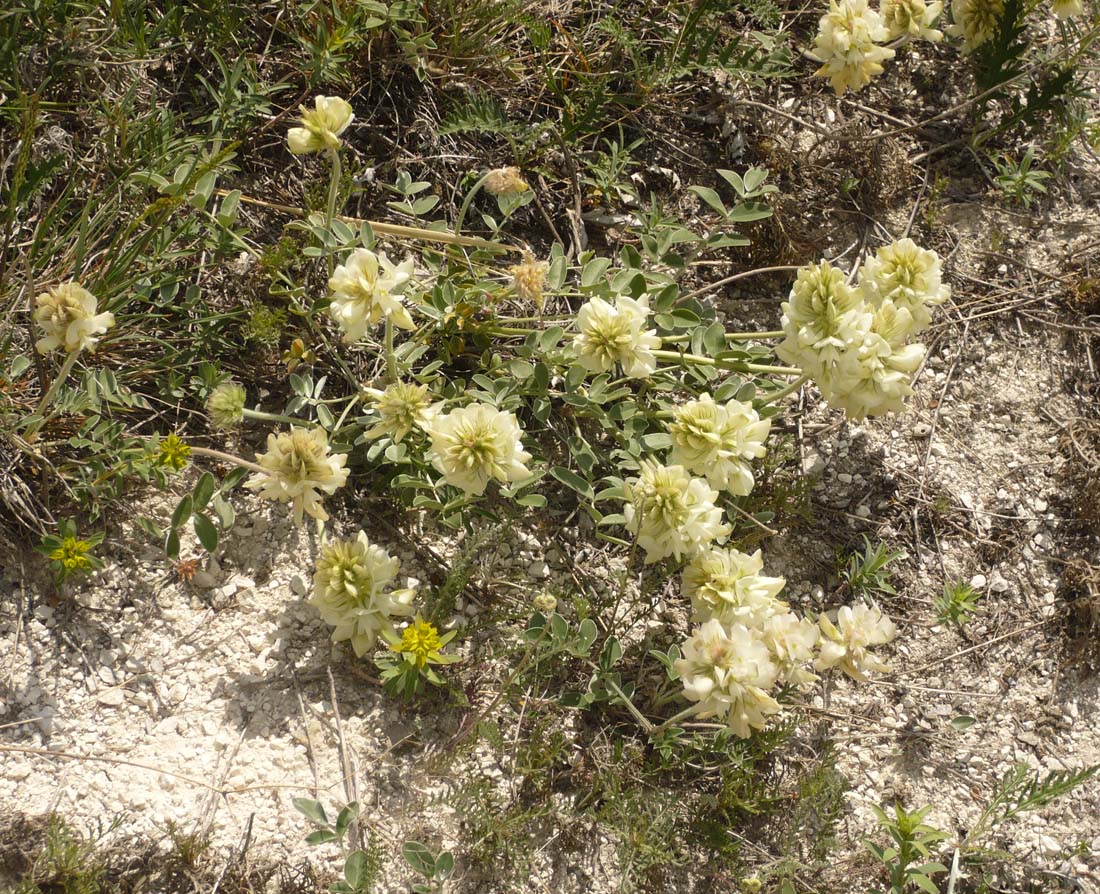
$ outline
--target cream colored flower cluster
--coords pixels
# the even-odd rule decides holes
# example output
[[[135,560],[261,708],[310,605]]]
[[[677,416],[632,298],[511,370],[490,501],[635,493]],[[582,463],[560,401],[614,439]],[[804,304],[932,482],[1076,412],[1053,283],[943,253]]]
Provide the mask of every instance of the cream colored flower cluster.
[[[100,336],[113,326],[115,321],[112,312],[97,313],[97,300],[95,296],[76,282],[67,282],[37,296],[35,302],[34,318],[44,335],[36,343],[36,351],[45,354],[59,347],[70,354],[76,354],[82,351],[94,353]]]
[[[888,642],[897,634],[893,624],[877,609],[862,604],[841,608],[834,619],[821,615],[817,624],[796,614],[778,596],[786,581],[762,575],[763,563],[760,551],[750,555],[735,550],[710,548],[696,556],[682,572],[682,594],[691,600],[693,621],[699,625],[681,647],[681,657],[673,664],[683,683],[685,697],[697,705],[696,717],[723,720],[735,735],[745,738],[782,710],[775,693],[782,686],[805,688],[818,679],[811,670],[839,669],[857,679],[865,679],[867,673],[886,671],[886,665],[868,649]]]
[[[656,330],[646,328],[649,315],[648,296],[644,295],[637,299],[618,294],[613,304],[601,298],[593,298],[580,308],[576,318],[577,335],[573,338],[573,349],[580,364],[590,372],[607,372],[618,366],[627,378],[645,378],[657,369],[657,360],[653,352],[661,347],[661,340],[656,334]]]
[[[315,568],[312,594],[308,602],[318,609],[323,619],[334,628],[332,638],[334,642],[349,640],[357,656],[361,656],[372,647],[383,632],[394,633],[393,618],[411,616],[414,611],[412,603],[416,595],[416,580],[407,580],[404,587],[393,588],[400,566],[399,560],[388,555],[382,547],[371,543],[364,532],[360,531],[355,539],[330,541],[322,549]]]
[[[942,0],[882,0],[879,11],[871,8],[866,0],[830,0],[828,10],[821,18],[810,57],[822,64],[814,75],[827,78],[837,94],[860,90],[883,71],[883,63],[895,56],[895,48],[883,44],[916,40],[941,41],[944,33],[935,27],[944,10]],[[945,28],[946,34],[961,40],[962,51],[969,54],[993,38],[1004,16],[1005,0],[951,0],[950,12],[951,22]],[[1083,15],[1086,7],[1086,0],[1051,0],[1051,9],[1058,20]]]
[[[856,286],[850,285],[842,271],[825,261],[800,269],[787,301],[782,304],[784,340],[777,348],[778,357],[800,366],[816,383],[830,404],[843,408],[853,420],[901,410],[912,391],[911,378],[925,356],[925,345],[908,341],[927,327],[931,320],[930,308],[943,303],[950,295],[949,287],[943,284],[940,260],[935,252],[920,248],[908,237],[881,248],[860,267]]]

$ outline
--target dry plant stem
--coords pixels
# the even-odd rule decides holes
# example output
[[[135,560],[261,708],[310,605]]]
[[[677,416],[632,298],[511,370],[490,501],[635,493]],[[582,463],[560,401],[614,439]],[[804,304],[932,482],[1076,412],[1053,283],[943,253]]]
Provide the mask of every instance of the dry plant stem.
[[[422,240],[506,252],[523,253],[522,247],[496,242],[475,237],[457,235],[450,232],[386,223],[343,215],[335,215],[334,219],[353,224],[368,224],[375,233],[388,236]],[[300,207],[267,201],[242,194],[238,201],[302,217],[307,214],[306,210]],[[228,190],[218,189],[217,194],[224,197]]]
[[[706,285],[694,291],[681,296],[675,303],[679,304],[698,297],[737,281],[754,276],[769,273],[794,271],[802,268],[795,265],[780,265],[745,271],[722,279]]]
[[[31,444],[37,437],[38,432],[50,417],[44,414],[51,405],[62,385],[71,371],[79,352],[73,351],[68,353],[62,367],[36,409],[35,416],[41,417],[29,426],[23,438]]]
[[[270,471],[257,464],[229,454],[213,449],[196,446],[191,446],[190,450],[193,455],[205,456],[245,468],[264,475],[269,475]]]

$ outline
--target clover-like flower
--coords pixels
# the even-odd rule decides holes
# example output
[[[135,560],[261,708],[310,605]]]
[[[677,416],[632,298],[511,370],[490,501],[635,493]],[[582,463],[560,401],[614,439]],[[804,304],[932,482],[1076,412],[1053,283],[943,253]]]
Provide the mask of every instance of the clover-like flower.
[[[471,495],[481,496],[492,478],[504,483],[521,480],[530,476],[531,472],[524,464],[532,458],[524,449],[521,440],[522,430],[514,414],[486,404],[477,403],[434,417],[428,425],[427,431],[431,439],[429,454],[435,468],[443,474],[446,481]]]
[[[37,296],[34,318],[44,335],[36,343],[36,350],[42,355],[61,346],[67,353],[75,353],[84,350],[94,354],[99,337],[115,324],[115,319],[111,312],[96,313],[97,301],[94,295],[73,280],[59,285]]]
[[[906,400],[913,392],[911,384],[913,374],[923,362],[926,349],[922,343],[904,344],[904,338],[911,326],[907,310],[896,308],[887,302],[874,313],[872,328],[860,346],[851,353],[856,362],[843,365],[843,377],[835,377],[826,396],[830,404],[844,409],[849,418],[857,420],[903,410]]]
[[[831,380],[840,372],[843,364],[852,362],[849,349],[862,343],[872,323],[872,316],[860,291],[849,286],[842,271],[827,262],[809,265],[800,269],[787,301],[782,303],[782,327],[786,338],[776,349],[777,356],[786,361],[797,364],[825,390],[829,389]]]
[[[642,460],[639,477],[624,483],[624,512],[626,529],[637,536],[637,542],[646,552],[645,563],[652,563],[672,555],[678,560],[685,556],[694,556],[717,540],[724,540],[733,529],[722,520],[722,510],[714,504],[719,494],[702,479],[693,477],[680,465],[664,466],[652,460]]]
[[[1052,0],[1052,9],[1057,19],[1065,19],[1076,16],[1083,15],[1085,11],[1085,4],[1084,0]]]
[[[905,238],[877,249],[875,255],[864,260],[859,272],[859,287],[871,308],[880,308],[885,300],[893,303],[897,308],[908,311],[913,324],[909,334],[921,331],[929,325],[932,318],[928,308],[940,305],[950,297],[950,287],[942,283],[942,264],[936,251],[922,249],[911,239]]]
[[[383,393],[374,400],[374,408],[380,418],[379,422],[366,432],[366,437],[372,439],[387,435],[397,444],[415,427],[425,429],[435,413],[427,385],[415,385],[411,383],[394,383],[386,388]]]
[[[392,588],[400,567],[399,560],[388,555],[382,547],[371,543],[364,532],[360,531],[355,539],[331,541],[324,546],[317,561],[309,603],[317,608],[325,622],[333,626],[332,642],[348,640],[359,658],[372,647],[383,631],[394,632],[392,618],[410,616],[414,613],[412,603],[416,595],[415,582],[409,579],[404,587]]]
[[[549,266],[547,261],[536,261],[531,255],[525,255],[523,263],[509,267],[509,272],[512,276],[512,290],[520,299],[533,302],[541,314],[546,299],[543,291]]]
[[[911,39],[924,39],[934,43],[942,39],[944,33],[932,27],[943,10],[943,3],[939,0],[928,2],[924,0],[882,0],[880,12],[887,29],[889,40],[905,36]]]
[[[814,648],[819,638],[819,629],[814,623],[791,612],[785,612],[772,615],[764,620],[759,629],[762,641],[769,650],[777,666],[779,680],[803,689],[818,678],[809,668],[814,658]]]
[[[709,394],[703,394],[699,399],[687,402],[674,411],[674,421],[667,426],[673,442],[670,461],[685,466],[691,473],[704,476],[712,487],[742,496],[750,493],[755,484],[750,461],[765,456],[764,442],[771,428],[771,419],[762,420],[750,403],[733,400],[717,405]]]
[[[850,606],[845,606],[834,612],[819,616],[818,621],[822,636],[819,656],[814,665],[818,671],[837,667],[856,680],[866,680],[869,673],[889,671],[888,666],[869,650],[873,647],[890,642],[896,635],[896,627],[879,608],[860,603]]]
[[[726,722],[733,734],[746,739],[753,729],[764,728],[767,718],[780,712],[780,706],[768,692],[777,680],[778,670],[767,647],[751,630],[740,624],[727,627],[715,618],[696,629],[681,649],[683,657],[673,663],[683,682],[685,698],[698,704],[698,718],[715,717]]]
[[[413,260],[409,258],[397,265],[392,264],[383,251],[377,254],[367,249],[360,248],[353,251],[343,264],[337,267],[329,281],[329,287],[334,292],[328,312],[341,328],[346,344],[362,339],[369,329],[384,319],[403,329],[414,329],[414,323],[399,295],[409,282],[413,271]]]
[[[295,155],[314,153],[328,149],[336,149],[340,144],[340,136],[355,118],[350,104],[342,98],[336,97],[316,96],[312,110],[303,104],[300,108],[301,113],[300,126],[289,129],[287,136],[289,149]]]
[[[495,196],[503,196],[514,195],[525,192],[531,188],[523,177],[519,168],[511,166],[490,170],[484,178],[484,187],[486,191]]]
[[[215,427],[226,430],[239,426],[243,420],[244,412],[247,396],[245,388],[237,382],[230,380],[220,384],[212,391],[207,400],[206,405],[207,415]]]
[[[682,572],[682,593],[691,600],[693,610],[692,619],[696,624],[715,619],[727,625],[738,623],[757,628],[768,617],[787,610],[787,605],[776,598],[785,585],[785,578],[762,576],[763,560],[760,549],[750,555],[731,548],[727,549],[711,548],[693,557]]]
[[[889,39],[887,30],[879,14],[868,5],[867,0],[830,0],[829,11],[821,17],[811,57],[823,64],[814,75],[827,78],[838,96],[848,90],[859,91],[883,70],[882,62],[895,56],[895,50],[877,45]]]
[[[303,524],[303,512],[323,522],[330,518],[323,507],[321,493],[331,495],[345,483],[349,474],[344,453],[332,455],[325,431],[319,427],[311,430],[293,427],[287,432],[269,434],[266,452],[257,456],[257,463],[266,470],[262,473],[257,472],[246,481],[245,487],[259,491],[262,498],[291,503],[296,524]]]
[[[952,0],[950,8],[952,23],[945,28],[946,34],[963,39],[962,49],[964,53],[969,53],[992,39],[1004,14],[1004,0]]]
[[[580,365],[591,372],[606,372],[619,363],[625,376],[632,378],[642,378],[652,374],[657,368],[657,360],[652,352],[662,345],[654,330],[645,329],[650,312],[647,295],[637,299],[619,295],[613,305],[600,298],[593,298],[579,310],[576,320],[578,333],[573,340],[573,347]]]

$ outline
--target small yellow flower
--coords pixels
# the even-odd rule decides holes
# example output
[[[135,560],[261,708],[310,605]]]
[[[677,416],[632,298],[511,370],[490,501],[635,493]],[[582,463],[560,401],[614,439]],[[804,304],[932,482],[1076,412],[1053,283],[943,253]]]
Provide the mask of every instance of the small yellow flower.
[[[58,547],[51,551],[48,555],[49,559],[60,564],[66,575],[79,571],[90,570],[94,565],[88,554],[92,548],[92,544],[85,540],[79,540],[73,536],[66,536]]]
[[[339,137],[355,117],[350,104],[341,98],[318,96],[315,100],[313,109],[301,105],[300,126],[292,128],[288,131],[288,145],[291,153],[298,155],[317,152],[327,149],[336,149],[340,144]]]
[[[484,185],[485,190],[495,196],[520,194],[530,189],[529,185],[523,178],[519,168],[511,166],[489,171],[485,178]]]
[[[301,365],[311,365],[316,362],[317,358],[316,354],[309,348],[308,348],[302,338],[295,338],[292,343],[290,348],[282,354],[282,359],[286,366],[288,372],[293,372]]]
[[[180,471],[188,465],[191,454],[191,448],[181,439],[175,433],[171,433],[160,441],[157,454],[154,461],[158,467],[171,469],[175,471]]]
[[[435,626],[417,616],[414,621],[405,628],[399,643],[390,645],[391,649],[413,659],[417,667],[421,669],[425,667],[431,659],[438,657],[439,650],[443,647],[444,643]]]

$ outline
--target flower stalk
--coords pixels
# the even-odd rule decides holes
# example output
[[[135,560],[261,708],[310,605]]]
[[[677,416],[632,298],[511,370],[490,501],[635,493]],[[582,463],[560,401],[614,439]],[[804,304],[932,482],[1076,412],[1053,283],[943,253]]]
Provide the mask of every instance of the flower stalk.
[[[46,415],[47,410],[55,399],[62,385],[68,377],[77,358],[78,352],[74,351],[68,353],[62,366],[46,393],[42,398],[33,416],[39,417],[33,421],[25,433],[24,438],[28,443],[33,443],[43,425],[51,418],[53,414]]]

